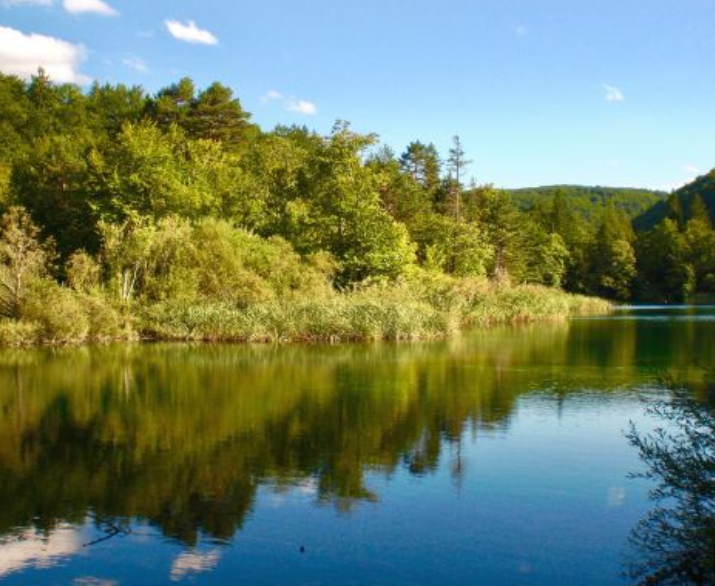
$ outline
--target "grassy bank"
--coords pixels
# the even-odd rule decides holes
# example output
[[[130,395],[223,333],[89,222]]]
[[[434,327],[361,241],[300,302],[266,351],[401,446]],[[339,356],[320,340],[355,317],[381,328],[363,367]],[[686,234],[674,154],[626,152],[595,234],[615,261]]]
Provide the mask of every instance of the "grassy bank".
[[[226,301],[169,300],[115,305],[97,294],[83,294],[55,286],[27,308],[20,320],[4,320],[0,322],[0,345],[9,346],[93,342],[116,340],[141,340],[264,342],[410,340],[445,337],[468,328],[498,324],[563,318],[578,313],[606,313],[611,305],[603,300],[569,294],[557,289],[533,285],[499,285],[484,279],[456,278],[421,271],[395,283],[374,283],[343,292],[327,290],[316,296],[301,295],[243,304]]]

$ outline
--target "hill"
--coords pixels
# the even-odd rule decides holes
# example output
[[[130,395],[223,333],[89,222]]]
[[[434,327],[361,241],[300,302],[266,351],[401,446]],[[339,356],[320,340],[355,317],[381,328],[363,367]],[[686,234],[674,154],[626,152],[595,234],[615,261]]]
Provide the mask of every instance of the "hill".
[[[715,168],[708,173],[697,178],[692,182],[675,191],[667,198],[657,202],[651,207],[635,217],[633,222],[634,228],[638,231],[648,230],[656,225],[672,212],[676,214],[682,213],[685,220],[689,218],[691,205],[696,195],[700,195],[709,212],[711,219],[715,219]]]
[[[507,190],[511,195],[514,202],[522,209],[528,209],[536,207],[542,201],[550,199],[559,193],[568,198],[575,210],[580,212],[584,217],[590,217],[594,209],[599,209],[608,201],[612,201],[616,207],[625,211],[632,218],[639,216],[655,206],[664,202],[668,195],[666,192],[646,189],[596,186],[564,185],[545,186],[515,189]]]

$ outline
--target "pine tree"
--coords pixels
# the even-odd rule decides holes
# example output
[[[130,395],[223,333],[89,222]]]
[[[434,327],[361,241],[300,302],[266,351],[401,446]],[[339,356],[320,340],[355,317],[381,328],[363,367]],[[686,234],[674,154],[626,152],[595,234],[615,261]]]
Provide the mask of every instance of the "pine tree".
[[[234,149],[240,145],[248,133],[252,132],[254,128],[250,121],[250,114],[244,111],[239,100],[234,97],[231,89],[219,83],[214,83],[199,94],[192,104],[191,110],[186,125],[190,136],[220,142],[226,147]]]
[[[467,166],[474,162],[465,158],[465,153],[462,147],[459,136],[455,135],[453,138],[453,145],[450,149],[447,163],[447,167],[449,171],[449,184],[448,205],[456,222],[462,220],[462,178]]]
[[[695,195],[690,207],[690,218],[687,223],[684,235],[685,242],[687,246],[688,256],[687,260],[692,267],[695,277],[695,291],[705,293],[715,293],[715,235],[708,211],[700,195]]]
[[[400,166],[403,172],[408,175],[423,188],[426,193],[432,196],[439,187],[441,164],[436,148],[432,143],[426,145],[418,141],[409,144],[406,150],[400,157]]]
[[[632,244],[635,237],[628,218],[610,202],[604,208],[604,213],[591,250],[590,276],[591,280],[591,292],[606,297],[622,300],[630,299],[632,293],[632,285],[637,273],[635,252]]]

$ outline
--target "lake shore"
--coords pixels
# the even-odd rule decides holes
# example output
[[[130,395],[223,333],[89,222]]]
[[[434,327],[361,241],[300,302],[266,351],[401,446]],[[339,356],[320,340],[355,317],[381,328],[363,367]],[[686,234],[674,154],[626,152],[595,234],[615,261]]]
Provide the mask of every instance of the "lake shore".
[[[50,311],[36,314],[40,319],[0,320],[0,346],[9,347],[91,343],[117,341],[188,341],[254,343],[350,342],[388,340],[421,340],[445,338],[470,328],[545,320],[558,320],[581,314],[606,314],[613,306],[603,299],[570,294],[558,289],[541,286],[500,284],[482,279],[438,279],[415,282],[379,283],[315,299],[301,298],[278,299],[242,307],[231,303],[185,301],[173,299],[149,304],[138,302],[118,307],[98,295],[84,295],[70,303],[49,306]]]

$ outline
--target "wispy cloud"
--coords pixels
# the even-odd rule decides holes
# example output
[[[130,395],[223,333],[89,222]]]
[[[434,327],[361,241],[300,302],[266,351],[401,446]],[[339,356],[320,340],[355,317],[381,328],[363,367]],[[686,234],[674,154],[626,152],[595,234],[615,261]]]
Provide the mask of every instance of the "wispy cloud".
[[[314,102],[298,99],[294,97],[286,96],[282,93],[276,90],[269,90],[265,95],[261,97],[261,102],[265,104],[272,102],[280,102],[284,110],[288,112],[311,116],[316,115],[318,111],[317,106]]]
[[[86,57],[86,52],[85,48],[54,37],[31,33],[27,34],[9,27],[0,26],[0,71],[26,78],[36,73],[41,66],[54,81],[85,84],[90,81],[89,77],[79,72],[79,68]]]
[[[700,170],[696,167],[694,165],[688,164],[683,167],[683,169],[689,176],[693,176],[694,177],[699,175],[700,174]]]
[[[118,11],[102,0],[63,0],[63,6],[66,11],[75,14],[82,14],[87,13],[110,17],[119,15]]]
[[[515,30],[515,34],[518,36],[525,36],[528,32],[528,30],[526,26],[522,25],[518,25]]]
[[[603,88],[605,92],[605,97],[606,101],[613,102],[621,102],[625,100],[625,96],[619,88],[613,85],[603,84]]]
[[[261,103],[267,103],[273,101],[279,101],[284,100],[283,94],[275,90],[269,90],[261,99]]]
[[[145,74],[149,73],[149,69],[145,61],[139,57],[133,56],[128,56],[122,60],[123,65],[140,73]]]
[[[189,20],[185,24],[175,20],[166,20],[165,25],[170,34],[176,39],[193,44],[218,45],[218,38],[208,30],[199,28],[194,21]]]
[[[315,103],[309,101],[303,100],[286,100],[284,104],[284,109],[289,112],[297,113],[305,115],[313,115],[317,114],[317,107]]]
[[[683,173],[686,177],[668,185],[664,185],[659,188],[665,191],[675,191],[694,181],[702,173],[698,168],[691,164],[685,164],[681,170],[681,178]]]

